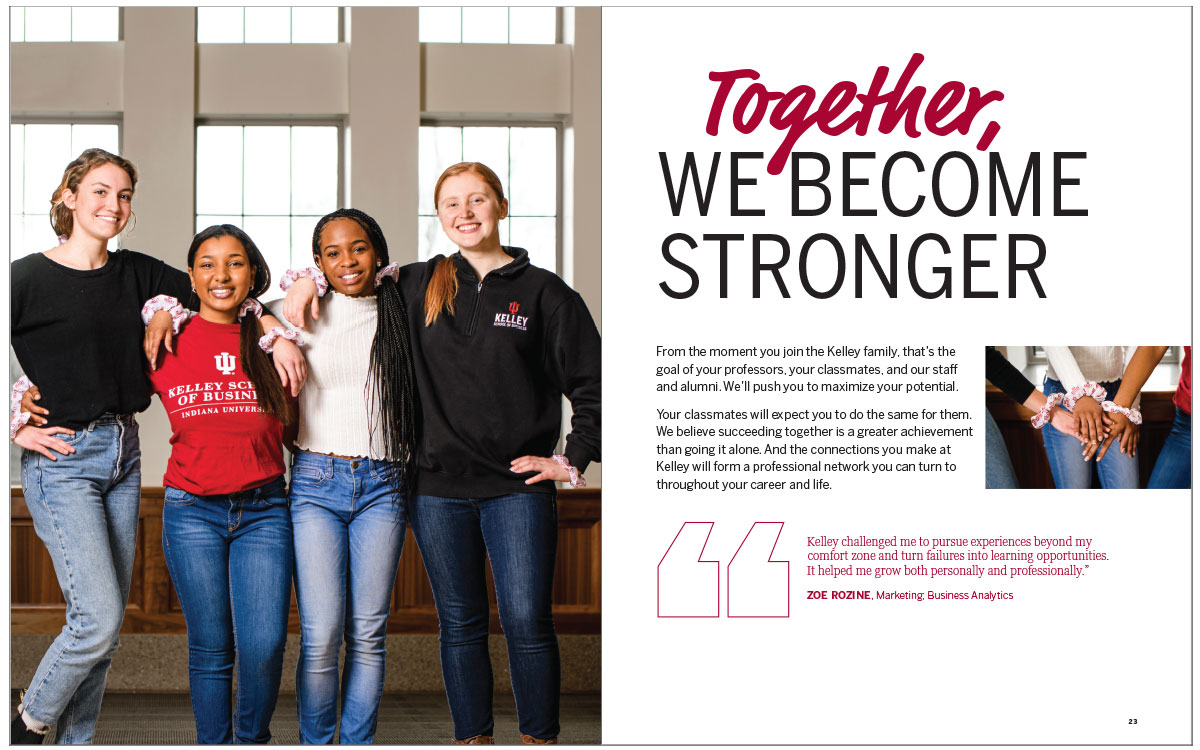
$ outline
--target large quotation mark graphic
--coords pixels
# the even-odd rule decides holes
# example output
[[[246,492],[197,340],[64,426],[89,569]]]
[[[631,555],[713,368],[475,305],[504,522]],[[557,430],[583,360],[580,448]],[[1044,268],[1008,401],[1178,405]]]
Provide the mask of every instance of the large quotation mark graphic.
[[[788,617],[790,613],[790,562],[771,559],[783,528],[783,522],[755,522],[727,565],[727,604],[726,613],[728,617]]]
[[[704,560],[704,548],[716,522],[685,522],[660,561],[658,568],[658,617],[719,617],[719,583],[720,561]]]
[[[716,618],[720,616],[720,560],[705,560],[705,549],[716,522],[684,522],[657,567],[658,617]],[[755,522],[727,565],[726,614],[730,617],[788,617],[790,613],[790,562],[772,559],[784,522]]]

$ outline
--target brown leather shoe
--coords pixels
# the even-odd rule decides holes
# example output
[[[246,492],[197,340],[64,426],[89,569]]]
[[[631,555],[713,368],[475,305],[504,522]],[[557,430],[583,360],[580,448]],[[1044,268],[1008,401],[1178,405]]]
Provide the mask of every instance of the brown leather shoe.
[[[494,738],[490,735],[477,735],[468,738],[460,739],[452,739],[451,744],[454,745],[489,745],[494,744]]]
[[[558,740],[557,737],[544,739],[536,738],[530,735],[524,734],[520,735],[522,744],[527,745],[543,745],[558,744]]]

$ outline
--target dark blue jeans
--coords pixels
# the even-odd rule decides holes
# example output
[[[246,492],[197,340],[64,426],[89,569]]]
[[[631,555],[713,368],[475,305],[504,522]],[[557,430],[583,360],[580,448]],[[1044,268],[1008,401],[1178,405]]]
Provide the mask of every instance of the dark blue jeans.
[[[199,496],[173,488],[166,488],[163,524],[163,544],[167,565],[184,613],[188,633],[190,690],[199,744],[259,744],[271,740],[269,726],[279,692],[292,580],[292,537],[285,481],[280,477],[259,488],[226,495]],[[232,678],[236,661],[238,685],[236,707],[232,707]]]
[[[1172,428],[1159,454],[1148,483],[1148,489],[1189,489],[1191,485],[1191,416],[1176,407],[1176,413]]]
[[[502,627],[507,641],[511,677],[517,708],[520,732],[541,739],[556,738],[559,732],[560,661],[551,605],[557,534],[556,496],[542,493],[519,493],[484,499],[458,499],[418,494],[409,504],[409,519],[430,580],[439,617],[441,664],[456,739],[493,734],[493,682],[488,646],[489,607],[484,562],[490,559]]]

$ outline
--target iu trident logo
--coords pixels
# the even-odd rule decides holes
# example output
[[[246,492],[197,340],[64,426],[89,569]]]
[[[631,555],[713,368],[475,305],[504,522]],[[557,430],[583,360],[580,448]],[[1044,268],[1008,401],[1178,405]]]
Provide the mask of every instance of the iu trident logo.
[[[214,357],[218,371],[226,375],[230,375],[234,373],[236,366],[236,358],[227,352],[224,352]]]
[[[516,315],[519,309],[519,305],[518,302],[514,301],[509,303],[508,309],[511,314]]]

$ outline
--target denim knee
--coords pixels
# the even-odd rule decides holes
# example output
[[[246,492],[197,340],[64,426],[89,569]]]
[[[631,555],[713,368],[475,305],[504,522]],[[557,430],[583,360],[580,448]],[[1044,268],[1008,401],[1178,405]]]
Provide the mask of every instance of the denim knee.
[[[454,644],[467,644],[482,641],[486,642],[489,634],[489,624],[487,615],[477,616],[466,616],[459,618],[451,618],[448,613],[442,612],[440,618],[440,639],[443,643]]]
[[[387,614],[379,615],[363,616],[353,618],[352,626],[345,631],[346,648],[369,653],[374,652],[383,653],[386,636]]]
[[[336,657],[342,640],[344,625],[339,613],[334,613],[332,609],[320,608],[315,603],[305,602],[301,605],[301,635],[302,645],[308,650],[325,655],[329,652]]]
[[[116,603],[106,603],[90,612],[77,609],[69,619],[68,627],[75,638],[77,652],[90,654],[97,660],[112,656],[119,646],[119,631],[124,617],[124,607]]]
[[[554,635],[553,613],[540,612],[532,603],[523,603],[517,607],[502,607],[500,617],[505,637],[510,641],[538,642]]]
[[[339,637],[319,638],[307,638],[307,632],[302,632],[301,641],[301,646],[303,653],[303,660],[311,662],[325,662],[336,664],[339,656],[341,643]]]
[[[237,651],[245,655],[245,661],[249,663],[254,662],[266,663],[274,656],[282,654],[286,641],[286,630],[275,632],[268,628],[252,629],[251,633],[240,633],[238,639],[236,647]]]

